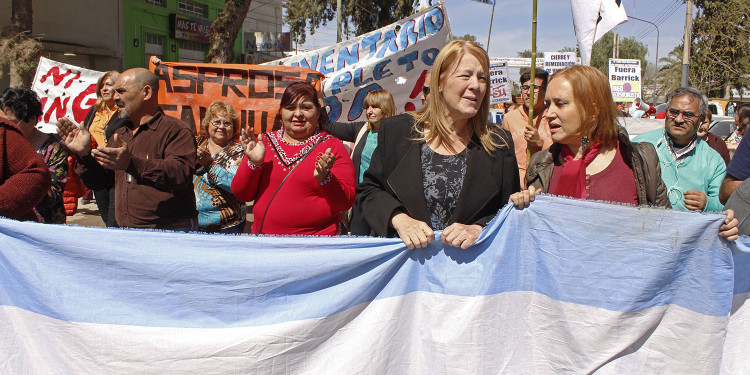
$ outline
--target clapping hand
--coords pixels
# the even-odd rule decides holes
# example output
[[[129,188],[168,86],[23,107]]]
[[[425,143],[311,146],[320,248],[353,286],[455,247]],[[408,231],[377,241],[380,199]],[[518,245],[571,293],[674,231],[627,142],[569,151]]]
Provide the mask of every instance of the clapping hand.
[[[213,161],[212,155],[211,154],[207,147],[198,147],[196,153],[197,160],[199,164],[201,164],[204,168],[208,168],[211,164]]]
[[[247,127],[241,130],[240,141],[243,148],[245,155],[251,163],[257,166],[261,166],[264,162],[265,152],[265,146],[262,140],[262,135],[255,136],[253,127]]]
[[[321,153],[317,156],[315,165],[314,176],[319,183],[322,183],[328,176],[336,158],[331,151],[331,148],[328,148],[325,153]]]
[[[114,170],[125,170],[128,166],[131,159],[131,155],[127,148],[127,144],[123,141],[121,141],[118,134],[114,134],[113,138],[114,143],[118,145],[117,147],[99,147],[91,151],[91,155],[96,159],[99,164],[106,168]]]
[[[56,124],[58,133],[60,136],[61,140],[68,150],[80,157],[87,155],[91,150],[91,135],[87,130],[79,126],[69,119],[65,117],[59,118]]]

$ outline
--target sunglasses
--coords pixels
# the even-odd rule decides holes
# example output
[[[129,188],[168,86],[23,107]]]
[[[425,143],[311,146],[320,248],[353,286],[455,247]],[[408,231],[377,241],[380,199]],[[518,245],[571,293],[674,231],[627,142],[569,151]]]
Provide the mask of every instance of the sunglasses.
[[[430,87],[428,86],[423,86],[422,89],[423,94],[425,95],[429,95],[430,93]]]

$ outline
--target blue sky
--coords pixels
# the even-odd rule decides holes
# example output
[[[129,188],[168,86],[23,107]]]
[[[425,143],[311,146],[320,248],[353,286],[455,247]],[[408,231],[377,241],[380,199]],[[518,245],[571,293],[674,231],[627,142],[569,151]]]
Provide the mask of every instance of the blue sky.
[[[497,0],[489,51],[490,57],[515,57],[516,53],[531,48],[532,0]],[[623,0],[628,14],[657,24],[660,30],[659,49],[659,58],[665,57],[676,45],[680,44],[683,37],[686,12],[686,4],[681,0]],[[537,31],[537,50],[541,52],[548,51],[556,51],[566,46],[575,47],[576,43],[569,0],[538,0]],[[460,36],[466,34],[475,35],[480,43],[486,46],[492,6],[468,0],[444,0],[453,34]],[[653,27],[643,22],[630,20],[618,27],[618,33],[625,37],[635,37],[650,49],[646,59],[650,62],[654,62],[656,49],[656,32]],[[312,50],[336,43],[335,21],[326,27],[318,30],[315,35],[309,36],[306,44],[300,47]]]

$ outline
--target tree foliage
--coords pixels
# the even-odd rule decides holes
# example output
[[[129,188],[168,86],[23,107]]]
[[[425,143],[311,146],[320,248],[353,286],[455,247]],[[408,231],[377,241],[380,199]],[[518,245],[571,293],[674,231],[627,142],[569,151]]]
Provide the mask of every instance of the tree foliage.
[[[572,47],[566,46],[564,47],[557,52],[576,52],[577,56],[580,56],[579,52],[577,48],[578,47]]]
[[[728,96],[730,88],[750,87],[750,35],[750,2],[746,0],[696,0],[695,4],[698,8],[698,13],[693,24],[690,69],[691,85],[700,89],[710,96]]]
[[[342,29],[347,32],[352,31],[359,35],[369,32],[388,25],[412,14],[414,9],[412,0],[342,0]],[[312,35],[319,28],[334,20],[336,15],[336,0],[284,0],[284,6],[287,12],[285,20],[298,43],[304,43],[308,32]]]
[[[234,59],[234,43],[241,29],[251,4],[252,0],[226,0],[226,6],[223,11],[219,12],[218,17],[213,21],[212,26],[213,32],[210,39],[210,49],[208,55],[209,62],[214,63],[231,63]]]
[[[484,48],[484,47],[481,43],[477,41],[477,37],[473,35],[469,34],[466,34],[462,36],[453,36],[452,39],[453,40],[459,39],[469,41],[475,43],[481,47]]]
[[[612,52],[614,36],[613,32],[608,32],[598,41],[593,45],[590,65],[599,69],[606,74],[608,74],[609,66],[609,60],[612,56]],[[641,60],[641,67],[644,72],[647,64],[645,57],[648,51],[646,46],[632,38],[620,38],[619,54],[618,58],[625,59],[636,59]]]
[[[531,58],[532,56],[532,51],[530,50],[525,50],[521,52],[517,52],[518,57],[525,58]],[[538,58],[543,58],[543,52],[537,51],[536,56]]]
[[[11,9],[11,25],[2,31],[0,39],[0,66],[3,70],[8,66],[10,73],[10,86],[29,86],[37,67],[38,61],[42,51],[42,46],[40,42],[30,36],[32,31],[33,21],[33,13],[32,0],[12,0]],[[0,75],[2,75],[2,70],[0,70]]]
[[[681,83],[681,78],[683,49],[683,45],[681,44],[672,49],[666,57],[662,57],[659,61],[660,65],[658,79],[659,88],[657,90],[657,96],[661,97],[665,97],[667,94],[680,87]]]

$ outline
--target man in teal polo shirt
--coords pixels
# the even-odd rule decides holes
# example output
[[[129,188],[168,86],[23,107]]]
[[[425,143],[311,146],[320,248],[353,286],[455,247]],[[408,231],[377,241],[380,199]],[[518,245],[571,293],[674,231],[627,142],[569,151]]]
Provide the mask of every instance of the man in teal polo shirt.
[[[675,90],[667,98],[667,106],[665,128],[642,134],[634,139],[635,142],[650,142],[656,147],[662,171],[662,178],[666,186],[669,199],[673,209],[709,211],[721,211],[723,207],[719,200],[719,190],[726,171],[726,166],[720,155],[696,135],[699,126],[706,115],[708,107],[707,98],[698,89],[682,87]]]

